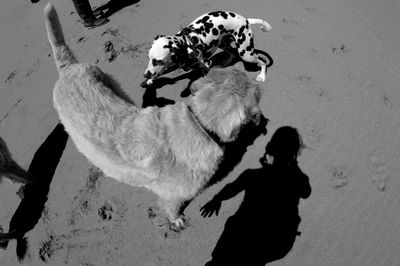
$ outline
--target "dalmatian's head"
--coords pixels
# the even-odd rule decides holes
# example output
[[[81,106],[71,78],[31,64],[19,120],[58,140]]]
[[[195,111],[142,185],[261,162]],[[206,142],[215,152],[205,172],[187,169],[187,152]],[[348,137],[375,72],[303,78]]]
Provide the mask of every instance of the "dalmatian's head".
[[[178,48],[172,37],[158,35],[153,42],[152,46],[149,51],[148,58],[149,56],[149,62],[144,74],[145,78],[149,79],[150,83],[157,78],[162,75],[172,71],[179,67],[179,63],[177,59],[178,55],[177,54]]]

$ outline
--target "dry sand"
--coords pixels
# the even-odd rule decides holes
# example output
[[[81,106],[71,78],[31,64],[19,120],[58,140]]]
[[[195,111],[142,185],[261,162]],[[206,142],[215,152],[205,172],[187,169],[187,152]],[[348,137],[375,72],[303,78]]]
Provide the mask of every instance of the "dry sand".
[[[27,233],[29,247],[27,256],[22,263],[26,265],[202,265],[208,260],[229,216],[234,215],[244,194],[223,203],[220,215],[206,219],[200,216],[199,209],[226,184],[233,181],[245,169],[259,167],[258,160],[274,131],[285,124],[299,129],[306,145],[299,159],[299,165],[309,178],[312,190],[311,197],[300,202],[299,209],[302,221],[293,248],[284,258],[274,261],[272,265],[400,265],[400,121],[400,3],[396,0],[300,0],[259,1],[185,0],[142,0],[119,11],[110,17],[111,22],[104,26],[90,30],[83,28],[70,0],[53,1],[59,13],[67,41],[80,61],[97,63],[105,71],[114,75],[137,104],[141,104],[144,90],[139,87],[147,61],[147,52],[156,34],[173,34],[202,13],[217,10],[231,10],[248,17],[263,18],[272,25],[272,31],[266,34],[255,28],[255,47],[271,54],[274,65],[268,69],[264,95],[261,103],[263,112],[270,120],[267,135],[258,138],[245,155],[241,163],[221,182],[204,192],[188,206],[186,212],[191,225],[179,234],[161,226],[162,219],[151,215],[149,208],[155,206],[155,196],[147,190],[129,187],[104,176],[91,166],[69,140],[53,179],[44,213],[34,229]],[[24,168],[28,167],[34,153],[59,120],[52,104],[52,86],[58,77],[45,31],[43,11],[46,0],[33,5],[27,0],[1,0],[0,8],[0,135],[7,143],[15,158]],[[3,182],[0,186],[0,224],[6,232],[9,222],[20,201],[16,193],[20,185]],[[158,90],[159,96],[177,100],[188,79]],[[15,239],[6,251],[0,250],[0,265],[18,265]],[[106,2],[93,0],[91,6],[98,6]],[[248,220],[257,219],[257,213]]]

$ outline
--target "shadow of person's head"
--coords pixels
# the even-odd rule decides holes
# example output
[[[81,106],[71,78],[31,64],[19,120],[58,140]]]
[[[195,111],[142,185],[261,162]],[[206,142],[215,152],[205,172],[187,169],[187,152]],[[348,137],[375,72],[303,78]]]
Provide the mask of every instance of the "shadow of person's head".
[[[267,145],[266,148],[265,153],[261,159],[260,157],[260,162],[263,166],[268,163],[277,164],[291,164],[297,162],[297,158],[300,154],[302,149],[304,146],[301,136],[295,128],[288,126],[285,126],[278,128]]]

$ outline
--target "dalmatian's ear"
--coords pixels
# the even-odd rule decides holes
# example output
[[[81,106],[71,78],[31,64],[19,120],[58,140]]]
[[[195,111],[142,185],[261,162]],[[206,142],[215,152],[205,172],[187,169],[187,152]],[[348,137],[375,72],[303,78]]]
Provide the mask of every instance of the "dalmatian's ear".
[[[157,35],[154,40],[156,40],[162,37],[165,37],[167,35]]]

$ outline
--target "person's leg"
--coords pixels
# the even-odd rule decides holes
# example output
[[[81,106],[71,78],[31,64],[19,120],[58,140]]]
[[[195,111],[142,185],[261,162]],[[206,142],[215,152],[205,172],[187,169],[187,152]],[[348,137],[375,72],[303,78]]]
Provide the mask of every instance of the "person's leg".
[[[90,4],[88,0],[73,0],[73,3],[78,14],[83,21],[84,26],[87,27],[95,27],[100,26],[110,21],[106,18],[99,18],[99,19],[94,16]]]

